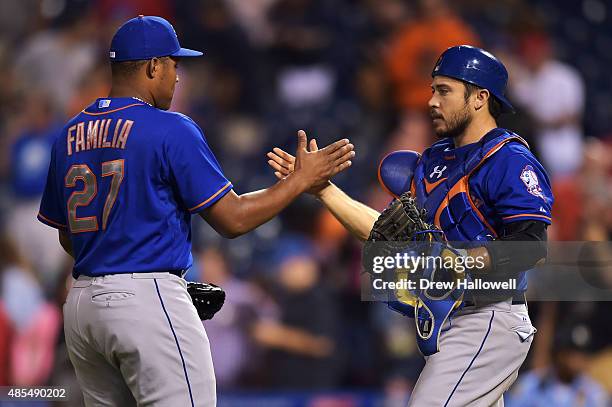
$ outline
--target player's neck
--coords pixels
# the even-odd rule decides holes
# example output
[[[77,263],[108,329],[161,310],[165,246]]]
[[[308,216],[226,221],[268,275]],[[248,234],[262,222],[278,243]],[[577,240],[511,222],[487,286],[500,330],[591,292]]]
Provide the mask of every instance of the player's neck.
[[[473,143],[477,142],[490,131],[497,127],[496,121],[490,116],[484,118],[480,118],[474,117],[470,123],[462,133],[454,138],[454,143],[456,148],[464,146]]]
[[[154,100],[149,93],[141,90],[136,87],[129,84],[119,83],[113,83],[111,89],[109,93],[109,98],[113,98],[130,97],[135,98],[151,105],[154,105]]]

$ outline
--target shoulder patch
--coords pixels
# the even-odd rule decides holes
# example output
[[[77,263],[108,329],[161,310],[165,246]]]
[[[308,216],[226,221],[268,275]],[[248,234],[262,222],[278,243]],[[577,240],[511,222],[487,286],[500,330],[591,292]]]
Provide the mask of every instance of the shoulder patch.
[[[540,185],[539,186],[539,181],[537,175],[534,170],[534,168],[530,165],[526,165],[523,169],[521,173],[520,178],[526,187],[526,188],[529,193],[542,199],[545,199],[542,193],[542,189]]]

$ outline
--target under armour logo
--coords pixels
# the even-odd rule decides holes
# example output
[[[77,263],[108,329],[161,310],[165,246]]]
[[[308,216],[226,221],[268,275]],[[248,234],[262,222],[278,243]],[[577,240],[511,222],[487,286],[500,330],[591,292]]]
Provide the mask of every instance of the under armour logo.
[[[438,166],[434,167],[433,170],[430,175],[429,174],[430,179],[434,178],[434,175],[438,175],[436,177],[438,180],[443,174],[443,173],[447,168],[447,166],[445,164],[441,169],[440,166]]]

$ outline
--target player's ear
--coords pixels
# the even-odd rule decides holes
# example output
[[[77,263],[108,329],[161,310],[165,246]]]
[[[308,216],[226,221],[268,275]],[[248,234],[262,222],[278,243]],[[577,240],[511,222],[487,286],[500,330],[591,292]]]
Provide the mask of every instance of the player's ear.
[[[159,74],[161,66],[161,60],[158,58],[153,58],[147,62],[147,75],[150,79],[154,78]]]
[[[480,110],[482,107],[487,105],[489,97],[490,97],[490,92],[486,89],[481,89],[483,88],[476,90],[476,96],[474,100],[474,106],[475,110]]]

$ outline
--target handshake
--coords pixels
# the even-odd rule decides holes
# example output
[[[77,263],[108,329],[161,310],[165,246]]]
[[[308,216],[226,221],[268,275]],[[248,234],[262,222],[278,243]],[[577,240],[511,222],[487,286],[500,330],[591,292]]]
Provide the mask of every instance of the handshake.
[[[290,175],[303,178],[304,191],[316,195],[328,185],[330,178],[350,167],[355,156],[354,147],[347,139],[339,140],[319,150],[316,139],[307,140],[306,133],[302,130],[298,130],[298,144],[295,156],[277,147],[267,154],[269,159],[268,163],[273,170],[276,177],[281,180]]]

